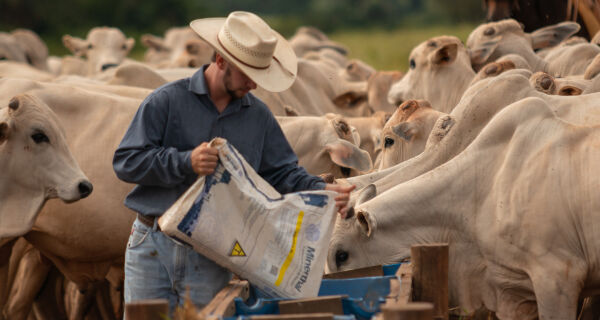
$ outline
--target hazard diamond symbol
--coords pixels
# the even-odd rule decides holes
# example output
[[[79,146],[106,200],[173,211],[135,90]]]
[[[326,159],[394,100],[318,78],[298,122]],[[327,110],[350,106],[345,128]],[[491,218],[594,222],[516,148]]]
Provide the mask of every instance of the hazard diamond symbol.
[[[238,241],[236,240],[232,250],[230,256],[246,256],[245,252],[244,251],[241,247]]]

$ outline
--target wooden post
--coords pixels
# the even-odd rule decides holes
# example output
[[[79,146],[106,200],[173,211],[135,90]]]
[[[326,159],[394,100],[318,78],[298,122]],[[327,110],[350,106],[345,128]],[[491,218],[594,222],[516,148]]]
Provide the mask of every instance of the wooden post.
[[[169,316],[169,305],[167,299],[154,299],[150,300],[143,300],[129,303],[125,305],[125,318],[129,320],[162,320]]]
[[[221,290],[217,294],[198,314],[198,319],[203,319],[220,318],[232,316],[235,314],[235,309],[234,300],[236,297],[240,297],[244,300],[248,298],[249,292],[249,285],[247,280],[231,280],[228,285]]]
[[[281,314],[297,314],[320,313],[330,313],[336,315],[344,315],[343,310],[342,299],[348,296],[344,295],[333,295],[331,296],[326,296],[300,299],[279,301],[279,310]]]
[[[434,304],[433,317],[437,319],[448,319],[448,261],[449,255],[448,248],[448,244],[427,244],[423,245],[415,245],[411,247],[411,260],[413,275],[413,301],[419,301],[430,302]]]
[[[428,302],[413,302],[405,304],[401,303],[389,304],[387,303],[381,306],[383,320],[429,320],[433,319],[433,304]]]

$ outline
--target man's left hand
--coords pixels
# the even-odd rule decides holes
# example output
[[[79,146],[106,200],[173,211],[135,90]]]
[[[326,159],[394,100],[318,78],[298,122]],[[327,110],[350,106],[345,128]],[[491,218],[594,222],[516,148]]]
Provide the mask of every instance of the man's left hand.
[[[347,207],[349,200],[350,196],[350,192],[357,187],[354,185],[327,184],[326,183],[325,190],[335,191],[339,194],[335,197],[336,205],[338,212],[344,218],[349,208]]]

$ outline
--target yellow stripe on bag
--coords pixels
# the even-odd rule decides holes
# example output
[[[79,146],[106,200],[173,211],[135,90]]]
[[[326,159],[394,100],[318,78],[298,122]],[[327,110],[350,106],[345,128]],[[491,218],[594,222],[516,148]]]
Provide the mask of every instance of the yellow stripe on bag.
[[[295,230],[293,235],[292,244],[291,248],[281,268],[275,283],[276,287],[280,285],[283,279],[284,275],[292,260],[294,256],[297,242],[297,237],[299,232],[301,228],[304,212],[300,210],[298,217]]]

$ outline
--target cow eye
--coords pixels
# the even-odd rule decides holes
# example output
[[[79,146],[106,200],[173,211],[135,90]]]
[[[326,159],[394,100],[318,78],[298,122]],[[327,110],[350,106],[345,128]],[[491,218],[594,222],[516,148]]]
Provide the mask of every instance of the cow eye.
[[[384,148],[388,148],[392,146],[394,143],[394,139],[390,138],[391,137],[386,137],[385,140],[384,144]]]
[[[87,50],[91,50],[93,47],[93,45],[92,44],[88,44],[87,48],[89,49]]]
[[[410,65],[410,69],[414,69],[416,67],[416,63],[415,63],[414,59],[410,59],[409,63]]]
[[[351,169],[347,167],[340,167],[342,175],[345,177],[349,177],[351,173]]]
[[[44,142],[48,143],[50,142],[48,137],[42,132],[37,132],[33,134],[32,133],[31,137],[33,141],[37,144],[44,143]]]
[[[494,28],[490,27],[488,28],[484,31],[484,35],[489,36],[493,35],[495,32]]]
[[[335,255],[336,265],[339,268],[341,264],[347,261],[348,259],[348,252],[342,250],[338,250]]]
[[[122,50],[126,50],[127,48],[126,44],[123,44],[121,48]]]

